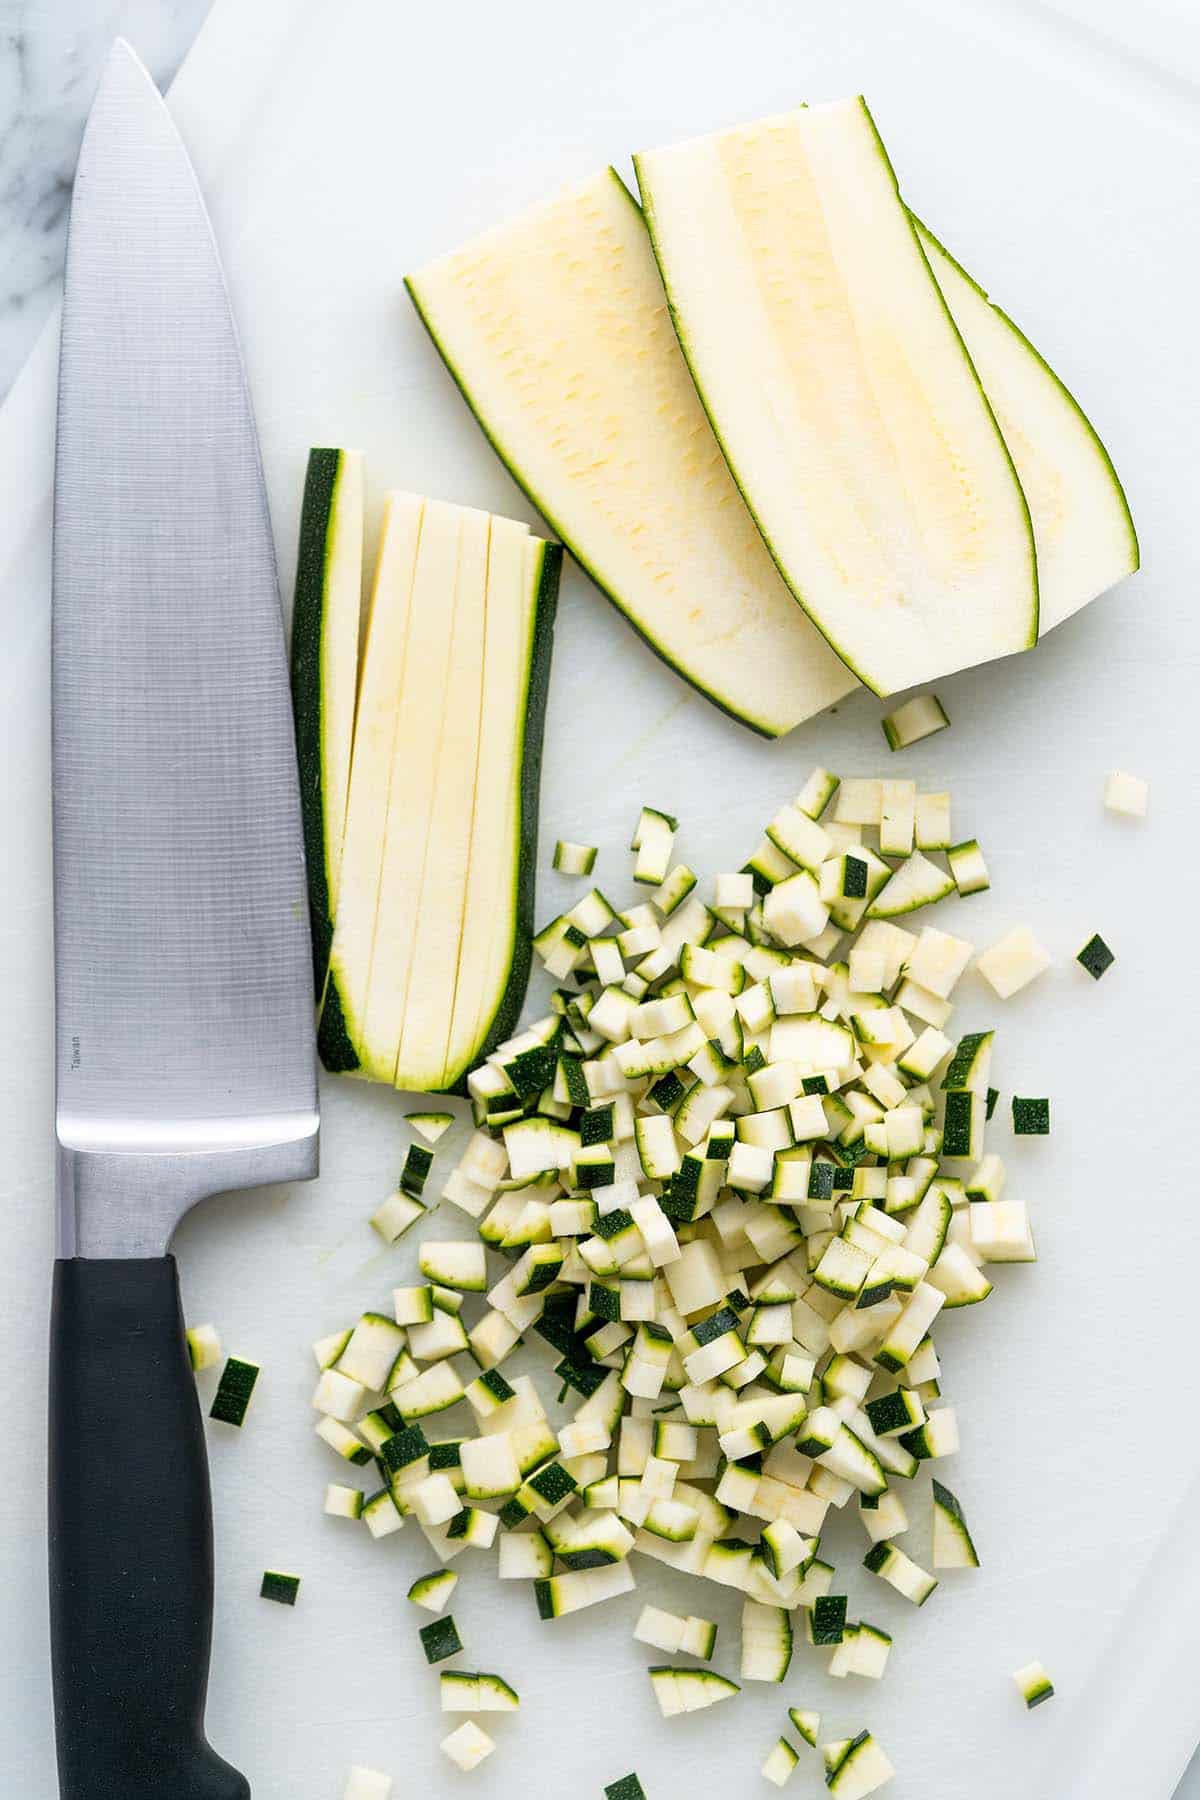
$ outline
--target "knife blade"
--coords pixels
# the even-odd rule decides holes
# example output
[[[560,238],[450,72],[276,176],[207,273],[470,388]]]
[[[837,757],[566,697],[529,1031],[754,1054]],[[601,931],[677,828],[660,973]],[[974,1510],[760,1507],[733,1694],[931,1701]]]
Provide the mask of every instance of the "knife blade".
[[[139,1799],[168,1792],[212,1800],[247,1794],[244,1780],[208,1749],[202,1724],[211,1624],[211,1527],[204,1445],[168,1240],[181,1215],[204,1195],[316,1174],[318,1124],[311,970],[296,767],[274,549],[251,406],[219,258],[194,171],[164,103],[134,52],[118,42],[103,75],[80,150],[70,224],[60,366],[53,573],[53,779],[59,1248],[52,1327],[50,1528],[56,1724],[63,1800]]]

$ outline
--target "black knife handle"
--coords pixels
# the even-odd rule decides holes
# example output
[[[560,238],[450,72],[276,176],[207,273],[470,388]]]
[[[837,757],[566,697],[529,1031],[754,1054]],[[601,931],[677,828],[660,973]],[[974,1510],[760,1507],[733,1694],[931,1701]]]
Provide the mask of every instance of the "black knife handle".
[[[208,1472],[202,1421],[186,1346],[175,1260],[169,1257],[131,1260],[60,1259],[55,1266],[51,1340],[49,1501],[50,1600],[55,1712],[61,1798],[70,1800],[248,1800],[250,1786],[206,1743],[204,1717],[212,1627],[213,1550]]]

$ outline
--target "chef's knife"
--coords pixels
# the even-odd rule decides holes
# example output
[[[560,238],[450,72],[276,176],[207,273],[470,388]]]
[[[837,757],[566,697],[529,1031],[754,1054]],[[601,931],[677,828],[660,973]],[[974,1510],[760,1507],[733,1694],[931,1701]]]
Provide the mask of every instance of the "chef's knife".
[[[311,977],[296,770],[274,552],[251,408],[218,255],[194,172],[160,95],[128,46],[115,47],[87,125],[74,188],[62,329],[53,565],[53,704],[57,1133],[60,1234],[52,1324],[50,1503],[51,1614],[59,1772],[64,1800],[241,1800],[249,1787],[206,1743],[203,1720],[211,1633],[212,1541],[204,1436],[186,1352],[171,1235],[180,1217],[203,1196],[316,1173],[317,1119]]]

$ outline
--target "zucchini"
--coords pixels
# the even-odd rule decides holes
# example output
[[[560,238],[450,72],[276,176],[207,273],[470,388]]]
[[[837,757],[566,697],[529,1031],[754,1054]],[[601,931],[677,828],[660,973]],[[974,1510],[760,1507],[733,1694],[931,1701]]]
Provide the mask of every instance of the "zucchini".
[[[451,1614],[420,1628],[418,1635],[427,1663],[432,1664],[445,1660],[461,1652],[463,1645],[455,1622]]]
[[[221,1360],[221,1343],[219,1334],[212,1324],[187,1329],[186,1338],[189,1360],[192,1370],[197,1373],[215,1365]]]
[[[268,1570],[263,1573],[260,1588],[260,1597],[291,1607],[296,1604],[301,1577],[277,1571]]]
[[[445,1133],[453,1126],[455,1117],[454,1113],[443,1111],[424,1111],[405,1114],[407,1125],[430,1146],[435,1145]]]
[[[364,467],[360,452],[318,447],[309,452],[301,516],[291,640],[291,676],[308,887],[315,995],[321,999],[334,929],[345,828],[356,701],[363,562]]]
[[[1048,1098],[1012,1097],[1013,1130],[1016,1135],[1048,1135],[1050,1131],[1050,1102]]]
[[[1030,509],[1037,554],[1041,633],[1046,632],[1140,566],[1138,541],[1126,498],[1107,451],[1073,396],[1011,319],[996,305],[919,220],[913,222],[935,278],[974,363],[1012,457]]]
[[[709,1670],[661,1665],[649,1669],[651,1685],[662,1716],[669,1718],[706,1709],[734,1697],[740,1690],[738,1684]]]
[[[361,676],[336,920],[318,1039],[327,1067],[427,1092],[459,1089],[470,1065],[510,1031],[524,992],[529,967],[536,805],[547,680],[561,550],[530,536],[525,526],[460,507],[395,493],[388,498]]]
[[[789,1707],[788,1714],[791,1723],[802,1740],[812,1748],[816,1748],[820,1729],[821,1717],[819,1712],[804,1709]]]
[[[933,693],[913,697],[882,719],[882,730],[889,747],[895,753],[949,726],[951,722],[940,700]]]
[[[1115,955],[1100,935],[1095,933],[1077,954],[1076,960],[1094,980],[1099,980],[1115,962]]]
[[[766,736],[778,736],[848,693],[855,682],[797,608],[748,516],[707,420],[673,331],[641,211],[611,168],[407,278],[408,291],[441,356],[495,449],[576,559],[656,653],[723,710]]]
[[[1031,646],[1039,633],[1036,559],[1029,510],[994,414],[931,272],[873,121],[861,99],[808,108],[634,158],[647,221],[683,350],[736,480],[787,583],[838,654],[877,694],[890,694],[950,671]],[[939,556],[932,556],[919,521],[938,519]]]
[[[259,1364],[230,1355],[225,1363],[210,1410],[210,1418],[239,1427],[244,1424],[246,1414],[260,1371]]]
[[[799,1760],[799,1755],[785,1737],[779,1737],[763,1764],[760,1771],[763,1778],[776,1787],[783,1787],[790,1779]]]
[[[933,1504],[933,1568],[938,1569],[978,1568],[981,1564],[960,1503],[954,1494],[935,1478],[932,1485]]]
[[[1013,1679],[1028,1710],[1032,1710],[1053,1697],[1055,1691],[1053,1685],[1042,1664],[1034,1660],[1013,1673]]]

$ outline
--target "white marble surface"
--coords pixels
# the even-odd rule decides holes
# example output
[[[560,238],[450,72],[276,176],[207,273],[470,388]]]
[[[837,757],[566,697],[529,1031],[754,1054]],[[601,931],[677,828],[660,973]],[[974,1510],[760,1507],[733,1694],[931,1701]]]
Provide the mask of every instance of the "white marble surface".
[[[82,125],[103,59],[114,36],[125,35],[135,44],[160,83],[170,80],[206,14],[211,0],[0,0],[0,396],[7,392],[59,292],[71,179]]]

